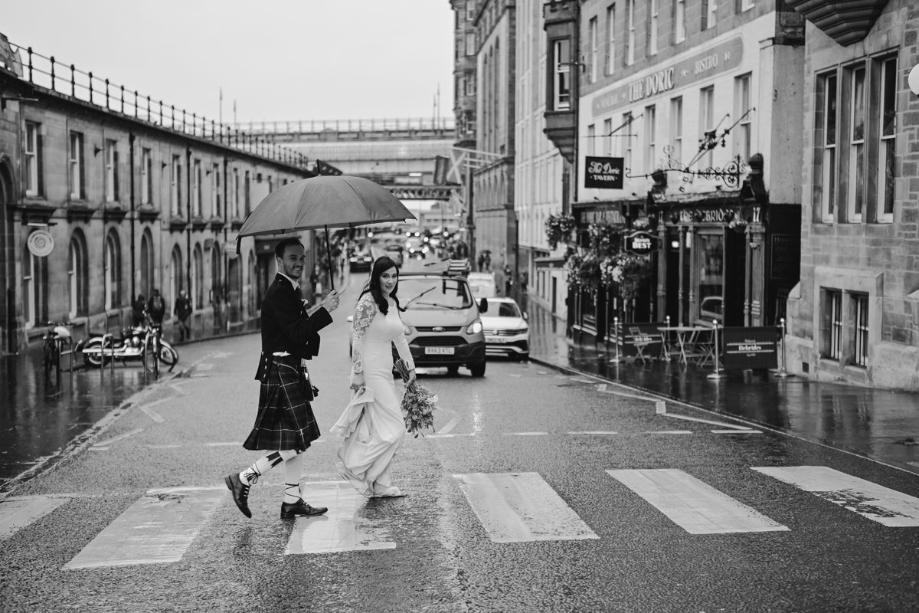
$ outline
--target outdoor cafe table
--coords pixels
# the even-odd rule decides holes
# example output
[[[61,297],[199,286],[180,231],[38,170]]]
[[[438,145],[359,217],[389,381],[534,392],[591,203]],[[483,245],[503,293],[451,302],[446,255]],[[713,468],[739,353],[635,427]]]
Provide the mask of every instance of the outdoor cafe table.
[[[708,355],[708,352],[698,353],[692,353],[693,346],[696,341],[697,337],[700,333],[711,332],[712,328],[705,326],[666,326],[658,328],[663,334],[665,345],[669,345],[670,333],[673,333],[676,338],[680,356],[680,362],[684,365],[688,364],[689,357],[704,357]]]

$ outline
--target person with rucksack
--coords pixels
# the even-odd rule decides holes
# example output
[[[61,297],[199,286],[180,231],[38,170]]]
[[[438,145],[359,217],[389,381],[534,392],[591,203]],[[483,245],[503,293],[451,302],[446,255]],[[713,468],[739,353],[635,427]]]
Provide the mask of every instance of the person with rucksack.
[[[179,296],[175,301],[174,314],[177,318],[179,323],[179,340],[184,341],[190,339],[191,335],[191,331],[189,319],[193,311],[190,300],[185,290],[181,290]]]
[[[147,310],[148,314],[155,325],[161,326],[166,310],[166,304],[164,299],[161,295],[159,289],[154,289],[147,303]]]

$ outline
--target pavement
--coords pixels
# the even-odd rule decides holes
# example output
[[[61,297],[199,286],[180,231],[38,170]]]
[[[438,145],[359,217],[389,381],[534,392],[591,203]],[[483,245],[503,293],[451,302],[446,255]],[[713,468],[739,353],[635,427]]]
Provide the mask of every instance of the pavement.
[[[919,394],[858,387],[818,381],[798,376],[778,377],[770,371],[728,371],[726,378],[715,380],[707,379],[714,371],[712,366],[681,365],[678,361],[651,360],[645,363],[632,361],[612,362],[615,352],[604,344],[577,342],[566,335],[565,322],[531,299],[527,307],[531,333],[531,360],[559,370],[597,377],[601,381],[625,386],[666,400],[677,401],[747,424],[770,429],[882,463],[895,468],[919,474]]]

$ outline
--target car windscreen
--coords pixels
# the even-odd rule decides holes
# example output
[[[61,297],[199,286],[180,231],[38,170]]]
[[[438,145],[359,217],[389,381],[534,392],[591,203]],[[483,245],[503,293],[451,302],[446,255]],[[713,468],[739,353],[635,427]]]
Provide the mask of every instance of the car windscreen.
[[[498,305],[498,317],[520,317],[520,314],[516,304],[507,302],[499,302]]]
[[[400,279],[398,293],[401,305],[409,309],[435,309],[440,308],[457,309],[468,309],[474,304],[465,280],[446,278],[405,277]]]

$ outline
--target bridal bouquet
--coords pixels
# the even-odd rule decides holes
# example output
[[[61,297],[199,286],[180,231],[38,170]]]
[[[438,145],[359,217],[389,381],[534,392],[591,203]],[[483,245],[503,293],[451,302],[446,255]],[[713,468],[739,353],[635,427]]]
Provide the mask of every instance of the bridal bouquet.
[[[438,397],[415,381],[410,384],[406,385],[401,407],[407,431],[417,438],[420,433],[423,437],[422,429],[429,428],[433,431],[433,413]],[[405,362],[400,359],[395,364],[396,368],[404,380],[408,380],[409,369]]]

